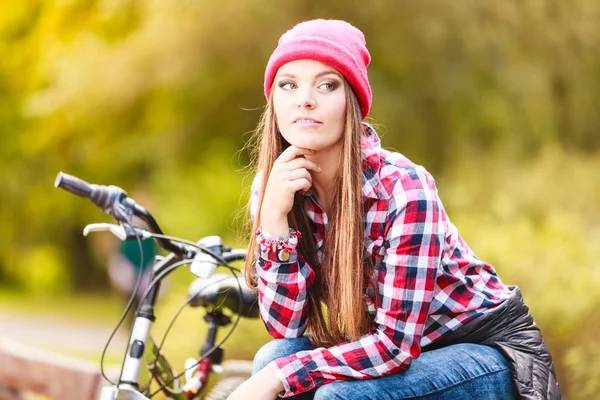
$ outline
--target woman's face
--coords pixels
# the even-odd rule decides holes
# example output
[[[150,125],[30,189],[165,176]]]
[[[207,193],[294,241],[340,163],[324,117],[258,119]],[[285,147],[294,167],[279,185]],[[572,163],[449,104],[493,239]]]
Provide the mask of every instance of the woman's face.
[[[298,147],[310,149],[316,151],[325,150],[336,147],[340,143],[344,131],[346,110],[345,82],[341,75],[334,69],[323,63],[311,60],[297,60],[283,65],[278,71],[274,81],[273,103],[277,124],[280,132],[287,142]]]

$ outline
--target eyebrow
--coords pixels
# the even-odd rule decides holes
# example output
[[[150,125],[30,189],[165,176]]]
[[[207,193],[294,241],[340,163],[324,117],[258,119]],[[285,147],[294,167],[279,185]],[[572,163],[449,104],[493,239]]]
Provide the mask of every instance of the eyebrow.
[[[321,77],[326,75],[333,74],[340,78],[341,78],[341,76],[337,71],[333,70],[326,70],[320,72],[316,74],[315,79],[317,79]],[[284,73],[284,74],[277,75],[276,77],[286,77],[290,78],[297,79],[297,76],[288,73]]]

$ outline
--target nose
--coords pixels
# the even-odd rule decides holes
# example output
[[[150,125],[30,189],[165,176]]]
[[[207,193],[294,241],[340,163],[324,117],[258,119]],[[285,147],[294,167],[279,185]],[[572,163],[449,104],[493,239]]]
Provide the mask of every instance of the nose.
[[[314,109],[316,106],[316,102],[313,94],[311,88],[306,88],[308,89],[303,90],[298,93],[297,105],[299,109]]]

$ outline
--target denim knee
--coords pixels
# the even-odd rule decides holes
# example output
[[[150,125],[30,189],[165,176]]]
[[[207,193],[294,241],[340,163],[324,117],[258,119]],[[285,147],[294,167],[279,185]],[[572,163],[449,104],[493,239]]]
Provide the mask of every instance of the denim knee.
[[[340,390],[340,386],[348,382],[335,382],[324,385],[317,388],[314,394],[313,400],[346,400],[350,397],[346,397],[343,390]]]
[[[261,347],[256,353],[254,357],[253,364],[253,374],[259,371],[264,368],[267,364],[276,359],[280,357],[280,350],[282,346],[281,342],[286,339],[274,339]]]
[[[253,374],[259,371],[272,361],[304,350],[310,350],[315,348],[305,336],[297,338],[281,339],[275,339],[267,343],[260,348],[255,355],[253,363]]]

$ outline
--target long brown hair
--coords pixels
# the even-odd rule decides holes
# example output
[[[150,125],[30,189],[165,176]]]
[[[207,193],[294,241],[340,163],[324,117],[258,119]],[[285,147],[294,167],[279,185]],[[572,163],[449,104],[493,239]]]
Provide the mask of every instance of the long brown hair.
[[[363,306],[363,294],[367,280],[371,275],[370,263],[364,264],[364,228],[363,217],[361,144],[363,129],[360,105],[347,80],[345,84],[346,108],[346,118],[340,163],[335,181],[335,190],[324,245],[322,263],[318,262],[316,245],[304,207],[304,196],[296,195],[292,210],[288,216],[289,226],[303,233],[298,245],[298,252],[315,272],[315,282],[308,292],[309,326],[313,334],[312,341],[318,346],[330,346],[349,340],[355,340],[369,332],[369,322]],[[268,178],[275,160],[289,145],[277,130],[273,102],[270,100],[254,134],[255,153],[252,161],[257,170],[263,176],[252,233],[262,225],[260,211]],[[256,266],[257,243],[253,236],[249,242],[248,255],[245,266],[246,280],[251,287],[257,287]],[[326,314],[323,309],[322,302],[326,307]]]

